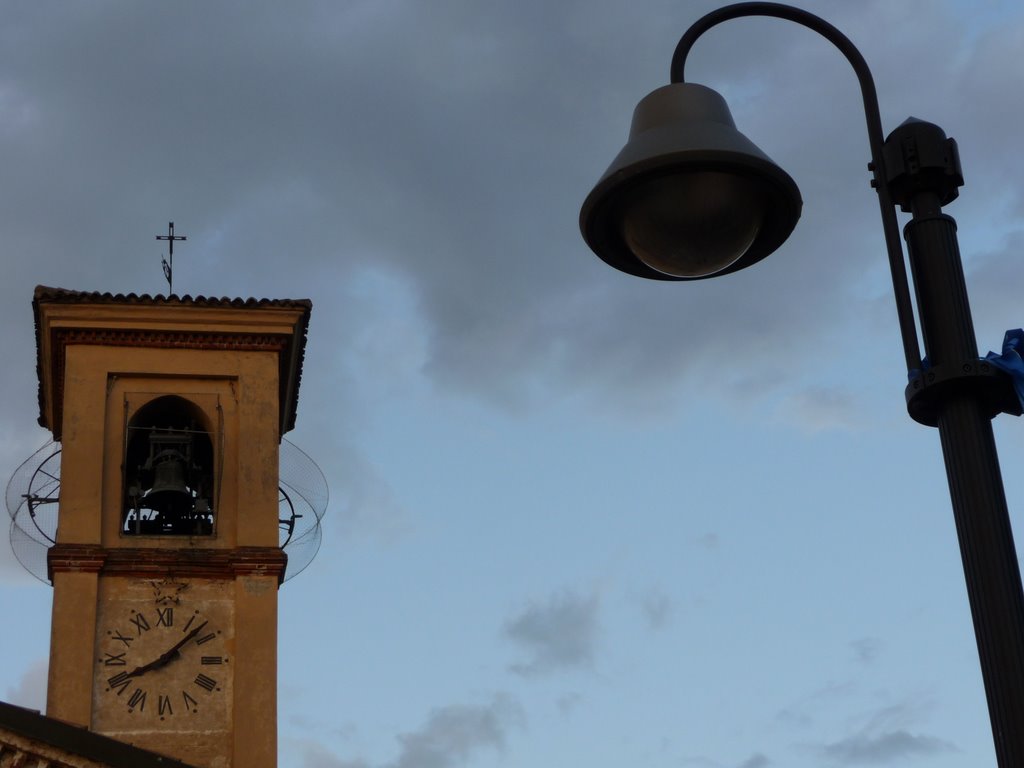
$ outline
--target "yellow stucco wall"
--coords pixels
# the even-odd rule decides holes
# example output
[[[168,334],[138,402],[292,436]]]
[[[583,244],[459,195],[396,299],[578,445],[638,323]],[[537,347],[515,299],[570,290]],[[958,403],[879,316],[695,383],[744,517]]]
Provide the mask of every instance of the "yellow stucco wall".
[[[40,348],[43,415],[62,437],[62,473],[57,548],[84,547],[104,564],[79,568],[66,556],[53,571],[54,600],[47,714],[198,765],[213,768],[273,768],[276,762],[277,573],[251,564],[278,555],[278,452],[281,412],[280,352],[266,344],[205,349],[189,344],[191,333],[251,334],[262,339],[293,336],[300,310],[101,304],[56,304],[40,306]],[[211,434],[215,456],[214,533],[209,536],[141,536],[122,533],[125,426],[137,410],[156,398],[173,393],[198,407]],[[184,661],[135,677],[122,694],[110,690],[111,635],[129,625],[131,616],[143,614],[151,628],[132,637],[126,670],[160,654],[176,635],[169,627],[154,628],[156,605],[150,606],[152,583],[160,580],[189,583],[188,604],[197,614],[216,616],[230,651],[220,650],[215,692],[230,700],[220,711],[228,722],[187,731],[182,709],[165,718],[151,716],[158,701],[178,701],[194,689]],[[95,331],[142,332],[137,343],[103,343],[103,336],[88,336]],[[54,339],[67,330],[88,340],[67,342],[62,360],[56,360]],[[165,334],[161,347],[146,346],[145,333]],[[125,707],[136,689],[135,699],[151,709]],[[166,344],[167,335],[180,335],[182,344]],[[51,399],[63,393],[59,409]],[[179,654],[197,652],[189,644]]]

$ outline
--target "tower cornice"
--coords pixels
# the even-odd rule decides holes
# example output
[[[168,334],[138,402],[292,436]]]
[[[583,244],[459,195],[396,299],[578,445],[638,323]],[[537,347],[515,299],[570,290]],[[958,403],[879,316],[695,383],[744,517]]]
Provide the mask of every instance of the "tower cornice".
[[[268,351],[277,353],[279,364],[280,436],[294,428],[311,302],[304,299],[242,299],[116,294],[78,291],[38,286],[33,299],[36,332],[39,391],[40,425],[50,430],[59,442],[63,431],[63,403],[66,350],[69,345],[123,346],[160,349],[183,348],[216,351]]]

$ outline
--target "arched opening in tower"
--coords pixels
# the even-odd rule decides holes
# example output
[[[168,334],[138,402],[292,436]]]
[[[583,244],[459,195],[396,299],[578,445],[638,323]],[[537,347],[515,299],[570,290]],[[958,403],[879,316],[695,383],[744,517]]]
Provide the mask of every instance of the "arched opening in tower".
[[[130,419],[126,430],[122,530],[126,535],[157,535],[208,536],[213,534],[215,526],[214,449],[205,415],[199,407],[181,396],[169,395],[154,399],[139,409]]]

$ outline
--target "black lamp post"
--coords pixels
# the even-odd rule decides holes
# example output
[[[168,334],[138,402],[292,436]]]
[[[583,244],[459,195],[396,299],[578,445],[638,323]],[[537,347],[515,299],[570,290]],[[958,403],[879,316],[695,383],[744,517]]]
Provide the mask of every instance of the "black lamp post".
[[[979,358],[953,219],[940,210],[956,198],[963,182],[956,144],[936,125],[909,118],[884,140],[873,79],[863,57],[841,32],[817,16],[791,6],[751,1],[724,7],[698,20],[681,38],[672,61],[671,84],[652,92],[637,105],[628,142],[583,203],[580,220],[582,236],[598,256],[613,267],[637,276],[661,280],[695,280],[727,274],[762,260],[783,244],[800,218],[801,198],[794,180],[737,130],[722,96],[705,87],[684,82],[685,59],[697,38],[722,21],[745,16],[769,16],[790,20],[814,30],[833,43],[852,64],[862,89],[871,153],[872,185],[877,191],[908,372],[907,405],[912,419],[939,429],[999,766],[1005,768],[1024,767],[1024,595],[991,424],[998,412],[1022,413],[1008,374]],[[895,209],[897,204],[912,217],[904,229],[927,363],[922,360]]]

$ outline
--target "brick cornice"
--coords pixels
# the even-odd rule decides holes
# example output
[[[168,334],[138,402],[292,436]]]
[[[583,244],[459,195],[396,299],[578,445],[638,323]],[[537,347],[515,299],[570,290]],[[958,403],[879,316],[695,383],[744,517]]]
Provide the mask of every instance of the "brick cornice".
[[[276,577],[279,584],[283,581],[288,557],[279,547],[241,547],[229,549],[163,548],[108,548],[97,545],[56,544],[48,552],[48,566],[51,582],[55,572],[86,572],[142,578],[186,577],[230,580],[240,576],[266,575]]]
[[[227,349],[248,351],[253,350],[281,351],[291,338],[283,334],[232,333],[197,331],[116,329],[108,328],[58,328],[53,331],[54,348],[62,352],[64,345],[73,344],[159,348],[178,348],[222,350]]]
[[[47,551],[48,575],[52,583],[54,573],[58,571],[67,572],[79,572],[98,573],[102,568],[107,557],[109,551],[101,547],[92,545],[64,544],[56,544]]]

